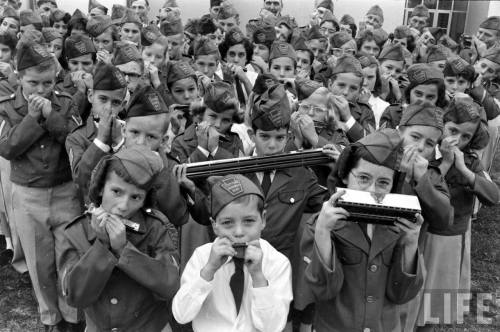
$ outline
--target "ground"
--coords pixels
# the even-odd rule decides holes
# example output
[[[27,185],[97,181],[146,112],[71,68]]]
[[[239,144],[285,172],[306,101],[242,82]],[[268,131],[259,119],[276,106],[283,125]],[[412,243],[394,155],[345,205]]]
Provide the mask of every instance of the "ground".
[[[448,332],[468,331],[473,332],[500,331],[500,229],[498,225],[500,221],[500,206],[489,208],[482,208],[477,219],[473,224],[472,231],[472,293],[489,293],[494,295],[493,300],[484,304],[489,309],[483,316],[492,320],[490,325],[477,324],[475,315],[467,316],[463,325],[448,327],[444,326],[435,328],[435,331]],[[0,332],[28,332],[44,330],[39,320],[33,292],[29,285],[24,284],[16,273],[9,267],[0,268]],[[500,153],[497,153],[497,157],[494,163],[495,167],[491,173],[492,179],[500,185]],[[475,297],[470,307],[475,308]]]

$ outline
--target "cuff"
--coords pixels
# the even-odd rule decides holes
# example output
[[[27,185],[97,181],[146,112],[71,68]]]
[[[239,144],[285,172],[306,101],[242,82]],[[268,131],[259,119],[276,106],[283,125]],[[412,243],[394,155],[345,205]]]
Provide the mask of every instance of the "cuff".
[[[352,116],[345,122],[347,129],[347,130],[351,129],[354,125],[356,121]]]
[[[202,147],[198,145],[197,148],[207,159],[210,154],[210,152]]]
[[[111,149],[107,144],[105,144],[97,138],[96,137],[93,141],[94,144],[101,150],[106,153],[109,153]]]
[[[270,296],[272,296],[270,287],[268,281],[268,285],[269,286],[256,288],[252,287],[250,289],[251,297],[252,301],[252,305],[255,309],[260,310],[265,310],[270,309],[274,307],[272,301],[269,301]]]

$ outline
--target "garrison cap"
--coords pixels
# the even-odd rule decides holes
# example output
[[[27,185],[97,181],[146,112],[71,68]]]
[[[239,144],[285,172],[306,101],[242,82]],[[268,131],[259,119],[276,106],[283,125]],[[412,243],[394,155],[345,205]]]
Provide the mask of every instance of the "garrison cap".
[[[127,83],[125,77],[121,71],[115,66],[110,64],[106,64],[102,62],[98,62],[94,71],[93,82],[93,90],[99,90],[112,91],[127,87]]]
[[[413,65],[408,68],[407,73],[410,84],[415,86],[416,85],[424,84],[427,80],[436,79],[445,80],[442,72],[435,69],[427,64],[419,63]]]
[[[368,10],[367,15],[375,15],[379,17],[380,17],[381,22],[380,23],[382,24],[384,20],[384,18],[383,11],[379,5],[374,5]]]
[[[403,52],[403,47],[399,44],[389,44],[382,49],[378,57],[379,61],[386,60],[403,61],[405,60]]]
[[[337,60],[337,64],[333,70],[331,71],[331,75],[333,75],[343,73],[352,73],[356,75],[357,76],[363,77],[363,73],[362,68],[360,61],[353,56],[351,55],[343,55]]]
[[[275,30],[273,26],[257,26],[257,27],[253,34],[253,43],[256,44],[260,44],[264,45],[270,49],[276,37],[276,33]]]
[[[19,15],[16,10],[12,7],[11,6],[7,6],[3,8],[3,11],[0,16],[1,19],[9,17],[18,20],[20,20]]]
[[[490,138],[485,110],[469,96],[463,98],[454,98],[450,103],[446,109],[443,117],[444,123],[452,121],[456,124],[461,124],[468,122],[478,123],[478,126],[474,135],[468,145],[470,149],[476,150],[480,150],[486,147]]]
[[[16,56],[17,58],[17,70],[19,71],[24,70],[31,67],[37,66],[37,65],[51,61],[55,64],[55,60],[53,56],[49,53],[44,45],[35,42],[31,42],[21,43],[21,42],[18,44],[18,48]]]
[[[162,8],[173,8],[178,7],[176,0],[166,0],[163,5]]]
[[[212,18],[208,15],[203,15],[200,19],[196,21],[196,32],[202,35],[213,33],[218,29],[217,25],[214,22]]]
[[[45,42],[49,43],[54,40],[59,38],[62,39],[63,39],[63,37],[61,33],[57,30],[55,28],[45,27],[43,28],[42,29],[42,34],[45,40]]]
[[[268,131],[288,127],[290,122],[291,107],[284,87],[281,83],[270,87],[262,94],[256,97],[253,103],[251,118],[252,127],[255,127],[264,131]]]
[[[451,52],[448,48],[440,44],[436,45],[432,45],[428,47],[426,54],[424,57],[424,62],[429,63],[431,62],[445,60],[450,56]]]
[[[37,7],[39,7],[44,4],[47,3],[54,5],[56,7],[57,7],[57,3],[56,0],[38,0],[36,3]]]
[[[328,22],[332,22],[336,27],[338,31],[339,25],[339,23],[337,19],[330,10],[326,10],[324,15],[323,16],[322,20],[321,18],[320,27],[323,23]]]
[[[160,26],[160,30],[163,35],[167,36],[171,36],[179,34],[182,34],[184,30],[183,26],[182,21],[178,14],[173,12],[169,12],[165,18],[161,21]]]
[[[219,113],[231,109],[238,109],[238,101],[234,93],[234,89],[232,85],[226,82],[214,82],[207,86],[205,92],[204,97],[204,102],[206,106],[215,112]]]
[[[120,25],[122,25],[128,23],[134,23],[140,26],[142,26],[142,23],[138,16],[133,10],[129,9],[127,9],[124,14],[121,18],[120,21]]]
[[[121,19],[125,14],[128,8],[122,5],[115,4],[112,6],[111,19],[113,20],[114,24],[119,24]]]
[[[336,32],[330,37],[330,41],[331,47],[335,48],[339,48],[343,45],[352,40],[353,40],[352,35],[342,31],[338,31],[340,32]]]
[[[203,37],[193,43],[193,54],[194,56],[205,55],[215,55],[220,56],[219,54],[219,50],[215,42],[207,38]]]
[[[135,93],[133,95],[126,112],[126,118],[147,116],[160,114],[169,112],[168,107],[164,101],[162,97],[157,90],[150,86],[146,86]]]
[[[151,24],[141,29],[141,42],[142,46],[150,46],[161,36],[161,32],[160,31],[156,25]]]
[[[307,30],[305,36],[306,40],[321,39],[326,39],[326,37],[322,34],[320,33],[319,28],[319,27],[315,25],[313,26]]]
[[[445,67],[443,71],[444,76],[456,76],[460,75],[466,77],[467,80],[471,81],[475,75],[475,71],[474,67],[461,57],[456,56],[447,60]]]
[[[410,15],[410,17],[416,16],[421,17],[429,18],[430,16],[429,11],[427,7],[423,5],[416,5],[418,6],[414,7]]]
[[[216,178],[216,182],[211,186],[209,198],[210,206],[210,213],[212,218],[215,218],[224,207],[243,196],[251,195],[255,195],[264,201],[264,197],[261,190],[248,178],[240,174],[231,174],[220,178]]]
[[[88,11],[90,14],[90,11],[96,8],[97,8],[101,10],[104,12],[104,15],[107,15],[108,9],[108,8],[103,5],[96,0],[89,0],[89,6]]]
[[[94,44],[90,38],[86,36],[82,35],[72,35],[65,39],[65,44],[64,48],[66,57],[70,59],[76,58],[88,54],[96,53],[96,50]]]
[[[307,78],[296,78],[295,83],[297,91],[297,97],[299,101],[306,99],[310,96],[317,90],[324,86],[320,82],[314,81]]]
[[[55,22],[64,21],[62,22],[68,23],[71,18],[71,15],[68,13],[60,9],[53,9],[49,17],[50,21]]]
[[[115,66],[124,64],[133,61],[142,61],[142,57],[139,51],[136,46],[128,43],[117,43],[115,49],[115,53],[113,63]]]
[[[28,43],[46,44],[46,41],[41,31],[35,30],[29,30],[27,31],[26,31],[22,34],[18,43],[17,48],[18,49],[20,48],[21,44]]]
[[[96,204],[100,204],[102,199],[101,194],[103,188],[110,164],[114,163],[114,166],[119,168],[131,178],[137,186],[144,190],[149,191],[154,185],[157,176],[163,168],[163,162],[158,153],[152,151],[146,147],[138,145],[120,149],[117,153],[103,157],[92,172],[89,187],[89,195],[90,201]]]
[[[432,28],[428,28],[428,30],[432,35],[436,41],[438,41],[444,36],[446,31],[442,28],[438,27],[430,27]]]
[[[362,52],[358,52],[355,56],[357,58],[360,63],[362,68],[365,68],[375,64],[376,65],[378,65],[378,61],[375,57],[371,55],[361,51]]]
[[[20,21],[20,25],[22,26],[26,26],[32,24],[36,26],[38,25],[41,29],[42,24],[42,20],[39,14],[36,13],[31,10],[27,9],[29,10],[21,10],[20,14],[19,15]]]
[[[264,73],[258,75],[252,90],[253,91],[255,95],[260,95],[267,91],[269,88],[277,84],[279,84],[279,80],[272,74],[268,73]]]
[[[68,22],[69,27],[70,26],[73,26],[77,24],[78,23],[82,23],[85,27],[87,23],[87,18],[83,12],[79,9],[76,9]]]
[[[216,20],[225,19],[239,15],[234,6],[231,4],[227,2],[223,2],[225,3],[222,3],[221,7],[217,15]]]
[[[499,65],[500,65],[500,47],[492,47],[487,50],[484,56],[484,58],[489,60]]]
[[[405,25],[399,25],[401,26],[397,26],[394,31],[394,38],[399,39],[407,38],[408,37],[412,35],[411,31],[409,27]]]
[[[325,0],[320,2],[319,2],[316,7],[316,8],[320,8],[321,7],[331,11],[332,13],[334,10],[334,6],[332,0]]]
[[[113,23],[111,17],[106,15],[97,15],[99,16],[91,17],[88,21],[86,27],[86,29],[89,34],[90,35],[95,38],[104,33],[107,29],[113,25]]]
[[[490,16],[484,21],[480,24],[479,28],[487,29],[492,30],[500,31],[500,16]]]
[[[210,8],[214,7],[215,6],[220,6],[224,0],[210,0]]]
[[[307,51],[311,53],[312,55],[312,52],[306,44],[305,39],[302,37],[300,37],[293,41],[293,44],[294,50],[299,51],[297,50],[303,51]]]
[[[240,29],[236,27],[234,27],[226,33],[224,39],[223,43],[226,43],[229,47],[238,44],[243,43],[246,38]]]
[[[347,25],[355,24],[355,20],[354,19],[351,15],[347,14],[343,15],[340,21],[340,24]]]
[[[286,57],[296,61],[297,58],[296,53],[292,45],[288,43],[279,41],[272,44],[269,57],[269,62],[270,62],[274,59],[282,57]]]
[[[440,107],[425,104],[423,105],[417,105],[413,104],[404,109],[399,126],[414,126],[412,125],[428,126],[436,128],[441,131],[443,131],[444,124],[443,123],[443,111]]]
[[[283,15],[285,16],[281,16],[276,23],[275,26],[285,25],[291,30],[293,30],[298,27],[298,25],[294,17],[293,17],[289,15]]]
[[[197,82],[197,77],[194,70],[188,62],[184,61],[177,61],[175,62],[169,62],[167,65],[167,84],[169,85],[175,82],[185,78],[192,77]]]

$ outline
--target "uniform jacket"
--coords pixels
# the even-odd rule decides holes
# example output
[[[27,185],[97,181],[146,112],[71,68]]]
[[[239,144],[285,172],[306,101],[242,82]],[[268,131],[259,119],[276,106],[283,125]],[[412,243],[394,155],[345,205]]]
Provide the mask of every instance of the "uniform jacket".
[[[365,136],[369,133],[375,130],[376,126],[375,116],[374,116],[373,112],[368,104],[360,103],[353,103],[349,102],[351,114],[356,122],[346,133],[347,136],[350,142],[355,142]]]
[[[316,177],[312,171],[303,167],[297,167],[277,170],[273,179],[268,193],[265,198],[266,220],[266,225],[261,234],[261,238],[265,239],[275,248],[286,256],[292,261],[292,254],[297,232],[303,213],[314,213],[320,211],[323,201],[328,198],[328,193],[325,187],[319,185]],[[249,178],[260,188],[261,184],[255,173],[245,175]]]
[[[196,124],[191,124],[183,133],[175,137],[172,143],[171,155],[182,163],[205,161],[209,159],[197,148],[198,145],[196,131]],[[219,146],[213,159],[225,159],[238,157],[243,154],[243,145],[238,135],[229,131],[226,135],[219,138]]]
[[[62,251],[62,291],[69,304],[85,311],[88,332],[99,331],[109,331],[114,328],[120,331],[145,331],[158,332],[165,326],[170,315],[169,303],[179,287],[179,274],[173,241],[165,225],[165,216],[154,210],[140,210],[130,219],[140,225],[138,232],[127,230],[127,243],[120,256],[116,257],[110,250],[108,246],[98,239],[90,224],[90,216],[83,214],[66,227],[67,240]]]
[[[402,116],[403,108],[401,104],[393,104],[389,106],[388,106],[384,112],[383,113],[380,120],[380,128],[391,128],[395,129],[399,124],[401,120]]]
[[[74,95],[78,90],[73,81],[71,77],[71,73],[67,72],[64,77],[63,81],[57,84],[56,88],[67,93],[71,95]]]
[[[363,331],[367,328],[374,332],[401,331],[398,304],[403,304],[415,297],[423,284],[422,267],[423,263],[417,251],[417,264],[410,273],[403,270],[404,256],[402,247],[398,244],[401,234],[392,230],[387,226],[375,226],[370,243],[358,223],[348,222],[343,226],[332,231],[332,261],[327,264],[322,260],[314,240],[315,216],[307,222],[301,243],[301,254],[308,263],[305,272],[305,281],[316,302],[316,311],[314,323],[317,332],[333,331],[346,332]]]
[[[49,96],[52,104],[52,110],[47,120],[42,117],[38,121],[28,114],[28,105],[19,87],[14,94],[0,98],[0,155],[11,162],[11,181],[19,185],[37,187],[52,187],[71,180],[71,171],[69,166],[68,157],[64,148],[67,134],[81,123],[79,116],[75,113],[70,95],[56,91]]]
[[[490,95],[482,85],[473,88],[467,92],[474,100],[476,102],[484,108],[486,114],[487,120],[491,120],[496,118],[500,113],[500,106],[495,102],[495,98]]]
[[[474,211],[474,201],[476,196],[482,204],[489,206],[500,203],[500,194],[498,186],[491,180],[481,164],[477,154],[470,152],[464,154],[466,166],[476,174],[473,186],[469,185],[463,175],[462,175],[453,164],[446,174],[445,179],[450,191],[450,200],[454,210],[454,217],[453,224],[445,229],[432,229],[432,232],[439,235],[461,235],[466,233],[468,227],[468,223]]]
[[[162,154],[161,156],[165,166],[158,178],[159,182],[155,203],[155,207],[168,217],[169,221],[177,226],[187,223],[189,216],[188,208],[190,208],[193,218],[201,223],[208,223],[208,214],[203,200],[205,196],[198,192],[196,196],[201,198],[199,200],[195,198],[193,205],[188,205],[185,198],[173,173],[173,167],[179,162]],[[69,135],[66,141],[66,147],[69,157],[74,180],[77,184],[84,200],[88,204],[87,197],[89,184],[92,171],[101,159],[112,152],[105,152],[92,142],[97,137],[97,130],[92,117],[89,117],[86,124],[79,127]]]

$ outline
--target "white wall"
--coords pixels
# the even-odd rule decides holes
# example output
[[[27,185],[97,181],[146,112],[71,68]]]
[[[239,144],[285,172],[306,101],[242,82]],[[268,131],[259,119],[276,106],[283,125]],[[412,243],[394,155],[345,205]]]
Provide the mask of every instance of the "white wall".
[[[398,25],[402,24],[403,20],[404,6],[404,0],[379,0],[375,1],[365,0],[334,0],[334,4],[335,8],[334,13],[339,20],[342,15],[347,13],[354,17],[357,22],[363,18],[365,14],[372,5],[376,3],[383,9],[385,18],[384,27],[387,31],[391,31]],[[296,19],[299,25],[306,25],[309,19],[309,16],[313,9],[314,0],[283,0],[284,4],[283,13],[293,15]],[[246,22],[251,18],[257,17],[264,0],[231,0],[239,12],[241,19],[241,27],[244,28]],[[200,16],[208,12],[210,0],[176,0],[182,11],[182,15],[184,19]],[[58,0],[59,7],[71,13],[77,8],[85,12],[88,10],[88,0]],[[165,0],[149,0],[151,7],[151,14],[155,15],[163,4]],[[113,4],[125,4],[127,0],[99,0],[99,2],[111,9]],[[28,0],[23,0],[24,7],[27,7]]]

